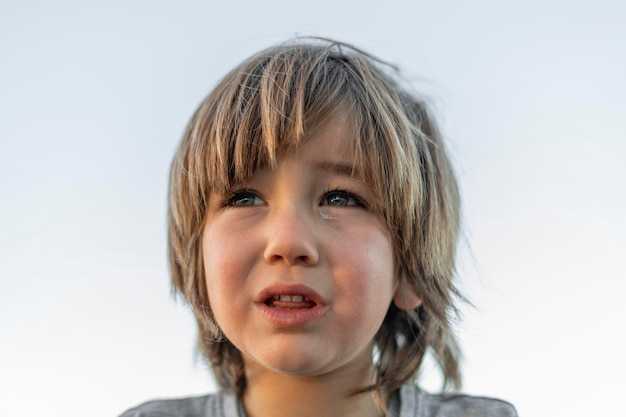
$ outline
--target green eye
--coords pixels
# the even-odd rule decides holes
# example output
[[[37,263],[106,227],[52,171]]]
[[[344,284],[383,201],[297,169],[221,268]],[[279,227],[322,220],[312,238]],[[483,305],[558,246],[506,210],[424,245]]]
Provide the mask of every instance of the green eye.
[[[226,201],[226,206],[247,206],[260,205],[264,204],[263,200],[259,197],[253,193],[248,191],[243,191],[241,192],[237,192]]]
[[[337,190],[329,192],[325,195],[321,205],[332,206],[351,206],[360,205],[360,201],[354,196],[350,192]]]

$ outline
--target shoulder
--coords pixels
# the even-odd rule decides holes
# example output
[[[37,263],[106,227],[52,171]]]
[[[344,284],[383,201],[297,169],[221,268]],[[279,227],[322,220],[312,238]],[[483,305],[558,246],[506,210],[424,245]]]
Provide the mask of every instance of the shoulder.
[[[235,403],[234,399],[230,401],[230,396],[223,393],[217,393],[202,396],[172,399],[162,399],[149,401],[126,411],[119,417],[229,417],[233,413],[229,410]]]
[[[406,385],[401,388],[400,396],[401,402],[400,417],[518,417],[517,413],[514,407],[509,403],[498,399],[472,396],[456,393],[429,394],[412,385]]]

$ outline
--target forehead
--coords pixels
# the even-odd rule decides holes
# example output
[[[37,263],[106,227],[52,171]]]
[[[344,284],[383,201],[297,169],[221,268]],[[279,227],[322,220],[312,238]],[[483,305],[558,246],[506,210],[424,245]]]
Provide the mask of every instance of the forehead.
[[[341,114],[327,119],[310,129],[299,144],[280,156],[292,155],[314,167],[322,170],[333,171],[338,174],[352,176],[362,176],[364,168],[362,158],[359,157],[361,147],[353,121],[347,114]]]
[[[341,114],[326,118],[312,126],[308,130],[303,139],[302,148],[313,148],[318,153],[330,157],[347,157],[355,154],[358,144],[357,132],[355,132],[354,124],[348,114]]]

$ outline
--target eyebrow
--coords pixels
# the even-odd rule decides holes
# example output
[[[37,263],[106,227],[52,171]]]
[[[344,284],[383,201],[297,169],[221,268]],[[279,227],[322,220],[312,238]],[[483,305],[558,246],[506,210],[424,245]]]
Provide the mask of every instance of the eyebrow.
[[[314,162],[313,165],[315,169],[323,171],[328,172],[334,173],[343,176],[354,177],[357,173],[357,168],[354,166],[349,164],[329,162],[327,161],[321,161],[319,162]]]

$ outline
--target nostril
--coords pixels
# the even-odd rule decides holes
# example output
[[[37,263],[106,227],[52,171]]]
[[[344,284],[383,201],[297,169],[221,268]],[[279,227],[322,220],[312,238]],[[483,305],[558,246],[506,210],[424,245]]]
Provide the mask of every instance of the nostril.
[[[266,248],[264,257],[267,262],[272,264],[283,263],[290,265],[313,265],[317,263],[319,258],[318,250],[312,242],[302,242],[288,245],[284,242],[274,242]]]
[[[274,216],[268,221],[266,231],[267,240],[264,255],[266,261],[270,263],[284,263],[290,265],[311,265],[316,263],[319,255],[317,245],[317,240],[315,230],[315,225],[310,222],[308,216],[299,211],[289,210],[277,210]]]

